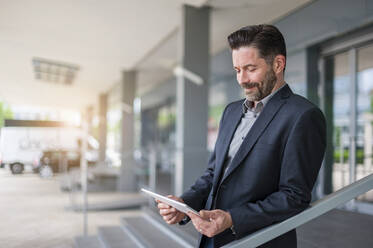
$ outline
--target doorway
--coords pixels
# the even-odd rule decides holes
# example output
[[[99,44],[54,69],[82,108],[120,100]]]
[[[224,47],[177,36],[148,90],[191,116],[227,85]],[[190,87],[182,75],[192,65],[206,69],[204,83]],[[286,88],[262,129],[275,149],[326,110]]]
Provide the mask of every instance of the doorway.
[[[373,173],[373,32],[371,36],[368,35],[364,41],[360,37],[354,42],[350,40],[342,42],[333,42],[332,45],[324,46],[321,53],[321,74],[323,90],[322,99],[324,110],[327,109],[326,116],[328,124],[333,126],[332,133],[329,137],[332,141],[332,147],[327,151],[331,154],[326,155],[332,157],[330,165],[331,169],[332,192],[338,190],[368,175]],[[357,198],[350,207],[358,211],[373,213],[373,190]]]

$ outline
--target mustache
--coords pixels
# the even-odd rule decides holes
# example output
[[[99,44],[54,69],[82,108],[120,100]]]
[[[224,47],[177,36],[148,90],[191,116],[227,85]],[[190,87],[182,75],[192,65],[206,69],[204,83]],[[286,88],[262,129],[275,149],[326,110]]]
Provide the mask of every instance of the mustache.
[[[242,82],[241,87],[245,89],[249,89],[255,87],[259,87],[259,83],[255,82],[251,82],[253,83],[243,83]]]

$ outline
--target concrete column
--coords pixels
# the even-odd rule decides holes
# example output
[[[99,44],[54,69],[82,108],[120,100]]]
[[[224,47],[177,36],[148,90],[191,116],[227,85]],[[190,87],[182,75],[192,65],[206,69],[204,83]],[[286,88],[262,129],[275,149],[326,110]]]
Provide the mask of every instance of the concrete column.
[[[176,130],[176,150],[175,187],[174,194],[179,195],[194,183],[206,168],[208,159],[207,144],[208,98],[209,56],[209,8],[196,8],[184,5],[182,8],[182,18],[180,31],[179,56],[179,72],[177,76],[177,96],[176,103],[177,107]],[[195,80],[196,77],[203,80],[203,84],[199,84],[202,80]]]
[[[91,105],[87,107],[86,111],[86,115],[87,127],[88,135],[92,135],[93,133],[93,121],[94,111],[94,107]]]
[[[122,89],[121,105],[122,109],[121,140],[121,168],[120,179],[118,182],[118,190],[122,192],[134,192],[136,189],[136,181],[134,167],[133,151],[134,149],[134,123],[133,102],[135,97],[136,85],[136,71],[124,71],[122,75]]]
[[[99,162],[103,164],[104,164],[106,157],[106,149],[107,129],[107,116],[106,118],[107,113],[108,99],[108,95],[106,94],[101,94],[99,97],[99,145],[100,143],[99,150]]]

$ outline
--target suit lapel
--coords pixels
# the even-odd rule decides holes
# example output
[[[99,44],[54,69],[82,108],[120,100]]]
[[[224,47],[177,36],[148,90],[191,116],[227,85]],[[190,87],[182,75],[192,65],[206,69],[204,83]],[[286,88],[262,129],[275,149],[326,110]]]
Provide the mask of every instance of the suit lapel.
[[[240,165],[242,161],[250,151],[268,125],[273,119],[276,114],[279,110],[285,103],[285,98],[289,97],[292,93],[287,84],[276,94],[275,94],[265,107],[246,136],[242,144],[233,159],[230,165],[228,170],[225,174],[223,179],[220,181],[222,182]]]
[[[213,181],[214,193],[216,188],[226,156],[232,139],[236,129],[241,119],[242,115],[242,109],[240,104],[240,107],[233,110],[233,113],[230,114],[226,116],[228,123],[227,128],[228,130],[224,132],[224,136],[222,140],[222,146],[223,144],[222,152],[216,155],[217,157],[216,170],[214,174],[214,179]]]

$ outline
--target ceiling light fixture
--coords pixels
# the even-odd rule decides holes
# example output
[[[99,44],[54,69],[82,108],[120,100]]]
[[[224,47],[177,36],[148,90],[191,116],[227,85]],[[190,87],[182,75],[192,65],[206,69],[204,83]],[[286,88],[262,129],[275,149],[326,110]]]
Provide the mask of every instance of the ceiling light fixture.
[[[79,66],[67,63],[55,61],[47,59],[35,57],[32,60],[33,67],[34,69],[35,79],[42,81],[60,84],[68,85],[72,85],[75,78],[76,78],[76,73],[80,70]]]

